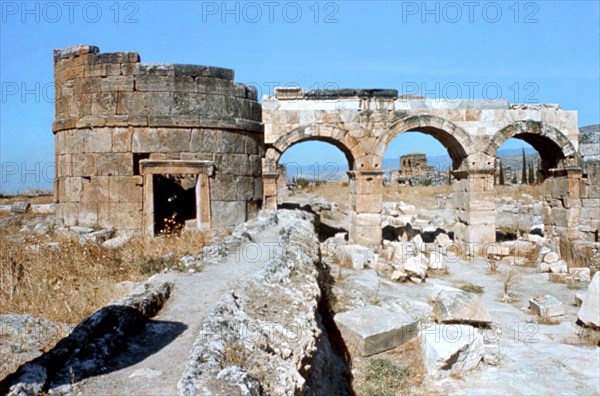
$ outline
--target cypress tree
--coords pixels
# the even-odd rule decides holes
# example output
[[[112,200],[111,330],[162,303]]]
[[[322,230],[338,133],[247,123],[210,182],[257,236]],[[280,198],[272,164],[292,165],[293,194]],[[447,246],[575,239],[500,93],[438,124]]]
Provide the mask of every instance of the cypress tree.
[[[504,173],[502,164],[502,160],[499,160],[499,164],[500,168],[499,173],[499,183],[500,185],[504,185],[505,183]]]
[[[527,182],[527,166],[525,152],[523,147],[522,149],[522,169],[521,184],[526,184]]]
[[[529,168],[528,181],[530,185],[536,184],[535,183],[534,168],[532,163],[531,165],[530,163]]]

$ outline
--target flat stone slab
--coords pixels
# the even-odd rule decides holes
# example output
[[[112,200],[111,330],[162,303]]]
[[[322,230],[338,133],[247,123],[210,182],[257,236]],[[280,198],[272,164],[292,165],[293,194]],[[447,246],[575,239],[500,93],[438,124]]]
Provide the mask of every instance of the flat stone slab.
[[[492,320],[491,316],[487,310],[481,303],[478,297],[474,294],[455,288],[444,286],[435,285],[432,295],[434,317],[438,323],[464,323],[478,325],[488,325]]]
[[[560,316],[565,315],[564,305],[557,299],[549,295],[544,296],[535,298],[529,300],[529,303],[531,311],[538,316],[545,318]]]
[[[476,367],[484,357],[485,351],[483,337],[474,327],[468,325],[448,324],[438,324],[430,327],[422,331],[420,335],[423,352],[424,364],[427,371],[430,375],[439,378],[468,371]]]
[[[586,292],[583,298],[582,304],[578,313],[578,318],[580,322],[587,326],[600,327],[600,272],[596,272],[590,283]]]
[[[380,307],[371,305],[370,306],[358,308],[335,315],[334,319],[348,348],[352,354],[356,354],[362,356],[368,356],[382,352],[396,347],[406,342],[417,335],[417,323],[407,313],[392,312]]]

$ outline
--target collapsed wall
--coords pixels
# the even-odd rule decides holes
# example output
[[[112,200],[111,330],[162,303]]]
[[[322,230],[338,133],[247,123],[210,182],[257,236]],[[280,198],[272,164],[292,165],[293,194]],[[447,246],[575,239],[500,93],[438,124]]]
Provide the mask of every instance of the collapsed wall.
[[[161,221],[176,212],[183,221],[195,219],[198,225],[212,223],[217,226],[230,226],[240,224],[260,208],[262,199],[261,160],[264,154],[261,112],[256,91],[245,85],[233,81],[234,70],[208,66],[140,63],[140,56],[134,52],[100,53],[97,46],[82,45],[54,51],[55,79],[55,107],[56,119],[53,125],[56,153],[55,199],[58,204],[58,217],[67,225],[80,225],[96,227],[158,231]]]

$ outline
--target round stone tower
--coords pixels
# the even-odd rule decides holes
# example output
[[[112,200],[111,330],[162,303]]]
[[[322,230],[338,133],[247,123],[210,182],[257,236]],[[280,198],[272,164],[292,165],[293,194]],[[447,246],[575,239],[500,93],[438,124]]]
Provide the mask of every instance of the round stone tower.
[[[54,51],[55,79],[55,107],[56,119],[53,125],[56,151],[55,199],[58,204],[58,215],[66,225],[80,225],[92,227],[143,230],[149,234],[157,234],[185,224],[189,227],[232,226],[244,221],[260,208],[262,198],[261,159],[264,155],[264,139],[260,105],[255,90],[243,84],[233,82],[234,70],[207,66],[168,64],[143,64],[136,52],[100,53],[98,47],[83,45]]]

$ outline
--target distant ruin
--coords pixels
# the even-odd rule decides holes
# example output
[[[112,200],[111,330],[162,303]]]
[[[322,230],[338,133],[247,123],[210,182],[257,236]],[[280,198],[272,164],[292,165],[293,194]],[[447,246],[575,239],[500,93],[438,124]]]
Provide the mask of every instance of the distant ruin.
[[[400,161],[399,174],[400,177],[409,177],[421,175],[434,169],[428,165],[426,154],[422,153],[411,153],[400,157]]]
[[[496,150],[510,137],[528,141],[539,153],[544,174],[544,219],[547,235],[592,241],[596,239],[600,222],[597,216],[599,190],[597,177],[583,172],[576,111],[566,111],[553,104],[519,105],[500,100],[445,100],[401,95],[395,90],[358,89],[305,91],[299,88],[281,88],[258,104],[256,90],[243,84],[233,82],[234,70],[205,66],[141,63],[137,52],[101,53],[95,46],[78,46],[55,51],[56,120],[53,126],[56,148],[55,198],[59,208],[58,216],[65,224],[140,230],[152,235],[161,232],[165,219],[173,218],[179,223],[193,223],[198,227],[227,227],[242,223],[262,208],[277,209],[278,186],[282,184],[278,165],[282,154],[291,146],[307,140],[325,141],[338,147],[348,159],[351,218],[349,241],[378,248],[382,242],[382,159],[387,146],[396,136],[409,131],[420,131],[438,139],[451,156],[455,211],[458,219],[453,233],[455,242],[484,244],[495,241],[494,184]]]

